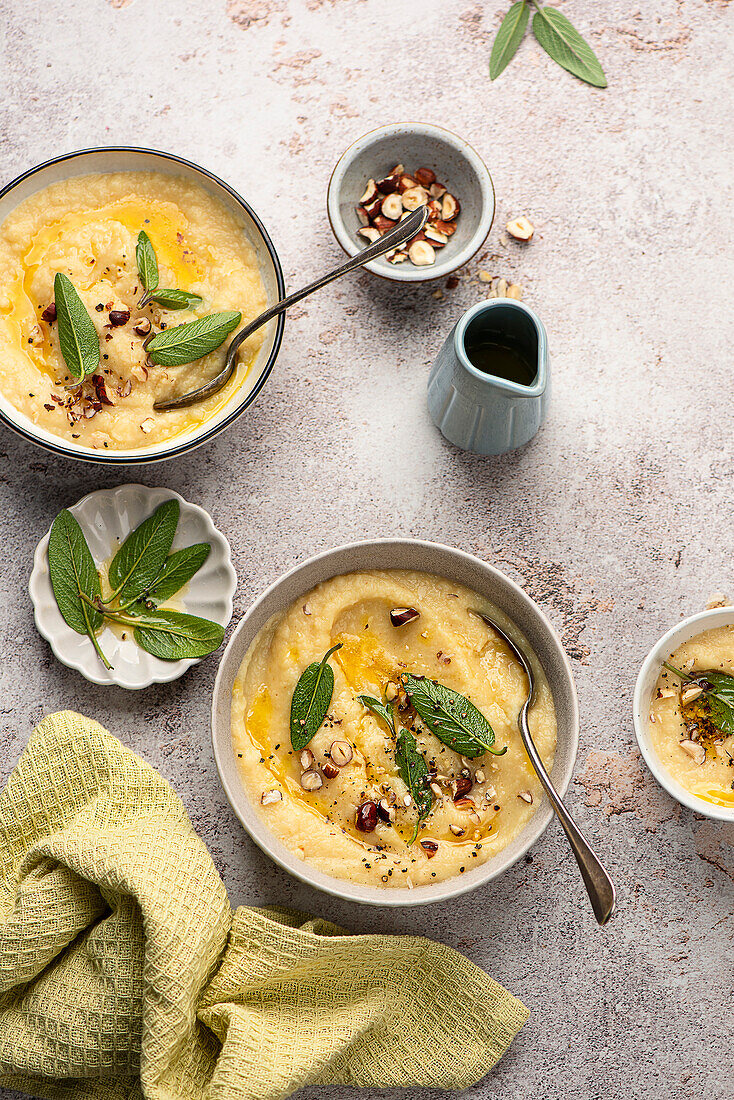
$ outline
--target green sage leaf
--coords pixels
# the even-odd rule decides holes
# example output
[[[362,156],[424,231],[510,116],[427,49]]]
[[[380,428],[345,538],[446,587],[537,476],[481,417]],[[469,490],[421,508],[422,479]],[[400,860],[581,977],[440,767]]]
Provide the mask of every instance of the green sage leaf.
[[[165,366],[177,366],[192,362],[205,356],[220,346],[229,334],[240,324],[242,317],[241,313],[234,311],[225,311],[206,316],[190,322],[160,331],[146,346],[149,356],[154,363]]]
[[[686,706],[681,706],[681,712],[686,723],[692,721],[699,725],[703,732],[711,734],[711,728],[706,728],[709,722],[720,732],[727,736],[734,736],[734,677],[728,674],[709,671],[703,673],[693,674],[686,673],[665,662],[664,667],[676,674],[684,683],[700,685],[704,693]]]
[[[495,735],[490,724],[484,716],[465,696],[432,680],[407,673],[401,677],[403,684],[413,706],[421,719],[438,740],[460,754],[472,758],[490,752],[496,755],[503,755],[507,750],[506,746],[500,750],[494,749]]]
[[[511,7],[505,16],[495,38],[490,57],[490,77],[493,81],[503,72],[516,52],[527,28],[530,12],[525,0],[517,0]]]
[[[145,294],[145,302],[152,301],[169,310],[193,309],[204,301],[200,295],[191,292],[174,289],[158,288]]]
[[[92,601],[101,595],[99,575],[84,535],[78,523],[70,511],[64,510],[56,517],[50,532],[48,552],[50,578],[58,608],[65,621],[76,633],[87,634],[106,669],[112,667],[101,649],[96,633],[103,621],[102,614],[87,603],[84,597]]]
[[[136,261],[139,276],[145,291],[149,293],[158,287],[159,273],[157,258],[153,244],[145,231],[141,230],[137,238],[136,253]]]
[[[321,661],[310,664],[301,675],[292,695],[290,718],[291,744],[294,750],[299,751],[306,747],[318,730],[326,717],[333,693],[334,685],[334,673],[327,661],[333,652],[341,648],[341,643],[329,649]]]
[[[117,594],[121,604],[136,599],[153,585],[164,567],[175,535],[180,509],[179,502],[174,498],[163,503],[127,537],[111,562],[108,573],[110,584]]]
[[[206,542],[186,547],[170,555],[167,559],[161,572],[145,593],[147,598],[158,605],[168,599],[188,583],[195,574],[199,570],[210,553],[211,547]]]
[[[433,795],[429,786],[429,771],[425,758],[419,750],[415,739],[411,733],[405,729],[401,729],[396,745],[395,760],[400,775],[409,791],[418,811],[418,818],[409,845],[414,842],[421,824],[430,812],[433,804]]]
[[[359,695],[357,698],[364,706],[375,714],[386,724],[394,736],[396,733],[393,714],[391,708],[376,698],[366,695]]]
[[[76,379],[81,380],[98,369],[100,361],[99,338],[93,322],[72,283],[66,275],[60,272],[55,275],[54,284],[54,299],[57,313],[58,333],[61,352],[66,365],[71,375]]]
[[[177,660],[203,657],[217,649],[223,641],[224,629],[221,625],[209,620],[181,612],[162,609],[155,612],[135,615],[134,636],[136,641],[143,649],[164,660]]]
[[[532,26],[533,32],[539,44],[556,63],[583,81],[593,86],[603,88],[607,87],[607,81],[601,66],[592,49],[563,13],[553,7],[541,7],[534,13]]]

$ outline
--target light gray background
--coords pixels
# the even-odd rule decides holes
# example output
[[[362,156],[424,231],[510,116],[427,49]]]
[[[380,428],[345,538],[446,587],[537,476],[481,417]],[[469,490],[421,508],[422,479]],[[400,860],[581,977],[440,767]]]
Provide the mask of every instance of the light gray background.
[[[681,616],[700,609],[713,589],[732,590],[732,96],[734,6],[725,0],[567,1],[561,7],[588,36],[609,74],[609,90],[591,90],[557,68],[529,38],[503,77],[490,84],[487,58],[504,3],[452,0],[416,5],[400,0],[46,0],[10,0],[0,105],[3,181],[57,153],[106,142],[152,145],[188,156],[223,176],[250,200],[271,231],[292,289],[340,260],[323,211],[328,174],[345,146],[368,128],[410,117],[448,126],[474,143],[494,173],[499,211],[486,248],[439,301],[430,289],[396,289],[365,274],[339,283],[291,312],[277,367],[257,407],[214,443],[171,465],[107,472],[58,460],[2,431],[2,776],[6,777],[39,717],[62,706],[91,714],[163,772],[181,795],[235,902],[280,902],[322,913],[354,929],[426,933],[462,950],[526,1001],[533,1014],[506,1057],[468,1098],[615,1100],[619,1095],[720,1100],[731,1096],[733,831],[683,810],[658,789],[639,761],[631,727],[631,693],[638,666],[653,641]],[[33,548],[58,510],[90,490],[131,480],[169,486],[208,509],[232,542],[239,579],[236,616],[282,571],[314,552],[353,538],[402,534],[444,541],[483,556],[523,583],[551,616],[573,657],[582,711],[582,747],[572,791],[574,811],[602,850],[620,886],[620,914],[605,932],[596,928],[563,838],[555,823],[526,862],[482,892],[439,906],[387,914],[336,902],[290,880],[243,835],[220,790],[209,745],[208,710],[216,657],[172,685],[133,694],[96,688],[57,663],[34,627],[26,589]],[[424,393],[430,360],[458,314],[486,294],[478,269],[518,280],[550,331],[554,393],[548,424],[525,450],[496,460],[460,454],[444,442],[427,419]],[[525,212],[538,228],[529,246],[503,241],[504,223]]]

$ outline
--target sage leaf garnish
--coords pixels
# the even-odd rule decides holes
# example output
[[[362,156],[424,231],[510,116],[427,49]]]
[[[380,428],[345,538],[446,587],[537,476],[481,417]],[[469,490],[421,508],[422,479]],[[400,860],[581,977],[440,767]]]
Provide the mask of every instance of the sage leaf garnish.
[[[506,746],[499,750],[494,747],[495,735],[491,725],[480,711],[465,696],[430,679],[406,673],[400,678],[413,706],[421,719],[437,739],[461,755],[471,758],[490,752],[495,755],[503,755],[507,750]]]
[[[147,599],[158,604],[168,599],[188,583],[195,574],[199,570],[210,553],[211,548],[208,543],[199,543],[176,551],[167,558],[163,568],[157,577],[144,594]]]
[[[604,88],[608,85],[601,66],[592,49],[563,13],[557,9],[550,7],[541,7],[536,4],[536,11],[533,17],[532,27],[535,38],[542,47],[556,63],[583,81],[595,87]]]
[[[357,698],[364,706],[375,714],[386,724],[394,736],[396,733],[393,714],[391,708],[376,698],[366,695],[359,695]]]
[[[421,824],[430,812],[433,804],[433,795],[429,786],[429,771],[425,758],[419,750],[415,739],[411,733],[405,729],[401,729],[397,739],[395,758],[399,773],[409,791],[418,811],[418,818],[409,845],[415,841]]]
[[[156,253],[153,245],[145,231],[141,230],[137,238],[136,253],[136,260],[138,273],[144,289],[148,294],[158,288],[159,272]]]
[[[60,272],[55,275],[54,284],[54,298],[56,309],[59,341],[62,356],[71,375],[80,381],[97,370],[100,362],[99,338],[93,322],[72,283],[66,275]]]
[[[664,663],[664,667],[679,677],[684,683],[698,685],[703,693],[690,704],[680,706],[685,720],[690,716],[691,720],[703,728],[700,732],[711,733],[705,725],[710,722],[715,730],[727,736],[734,736],[734,677],[728,674],[710,671],[697,675],[692,675],[677,669],[668,663]]]
[[[302,673],[292,695],[290,718],[291,744],[294,750],[299,751],[306,747],[321,726],[328,711],[334,688],[334,673],[328,662],[330,656],[342,646],[340,642],[328,650],[320,662],[313,662]]]
[[[203,657],[217,649],[223,641],[224,629],[221,625],[209,620],[177,611],[162,609],[155,612],[136,615],[129,625],[133,626],[135,640],[143,649],[164,660],[177,660]]]
[[[493,81],[503,72],[516,52],[527,28],[530,12],[526,0],[517,0],[511,7],[505,16],[495,38],[490,57],[490,77]]]
[[[78,523],[70,511],[64,509],[55,519],[50,532],[48,552],[50,578],[57,605],[64,620],[76,633],[88,635],[106,668],[112,668],[102,652],[95,633],[103,623],[103,616],[92,604],[101,594],[100,578],[84,535]]]
[[[146,348],[152,362],[164,366],[178,366],[200,359],[218,348],[230,333],[240,324],[242,317],[241,312],[225,311],[205,316],[194,321],[163,330],[147,343]]]
[[[180,512],[179,502],[174,498],[164,502],[128,536],[111,562],[109,569],[109,580],[116,597],[124,604],[137,599],[155,582],[165,565],[175,534]]]
[[[203,302],[203,298],[196,293],[175,289],[159,288],[145,294],[144,304],[151,301],[169,310],[192,309]]]

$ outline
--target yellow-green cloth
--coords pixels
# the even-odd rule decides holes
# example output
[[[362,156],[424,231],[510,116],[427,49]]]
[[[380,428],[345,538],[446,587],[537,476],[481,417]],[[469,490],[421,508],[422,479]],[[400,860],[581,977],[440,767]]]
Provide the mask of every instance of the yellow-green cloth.
[[[37,1096],[90,1100],[278,1100],[305,1084],[463,1088],[477,1081],[498,1061],[529,1014],[523,1005],[460,954],[423,938],[348,934],[326,921],[278,909],[238,908],[234,913],[207,850],[194,833],[181,801],[159,774],[93,721],[66,711],[46,718],[35,730],[0,799],[0,1084]]]

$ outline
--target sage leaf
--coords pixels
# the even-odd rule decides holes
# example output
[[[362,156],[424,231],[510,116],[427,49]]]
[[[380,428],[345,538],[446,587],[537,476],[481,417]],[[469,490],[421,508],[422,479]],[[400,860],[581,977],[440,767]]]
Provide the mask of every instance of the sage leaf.
[[[490,724],[484,716],[465,696],[432,680],[407,673],[402,675],[402,682],[413,706],[421,719],[431,732],[443,743],[461,755],[472,759],[487,752],[502,756],[507,750],[506,746],[500,750],[494,749],[495,735]]]
[[[48,552],[49,570],[52,587],[59,611],[67,624],[77,633],[88,635],[105,667],[110,670],[111,666],[103,653],[95,634],[103,622],[102,614],[88,603],[101,595],[99,575],[84,535],[78,523],[69,510],[63,510],[55,519],[50,532]]]
[[[136,615],[129,625],[134,625],[134,638],[142,648],[163,660],[177,660],[203,657],[217,649],[223,641],[224,629],[221,625],[209,620],[181,612],[162,609],[155,612]]]
[[[147,591],[155,582],[165,565],[177,527],[180,508],[178,500],[174,498],[163,503],[127,537],[110,564],[108,574],[110,584],[121,603],[133,601]]]
[[[291,743],[294,751],[300,751],[307,746],[322,724],[330,705],[334,687],[334,673],[328,662],[330,655],[342,647],[340,643],[328,650],[321,662],[314,662],[305,669],[297,683],[292,696],[290,718]]]
[[[145,347],[152,362],[164,366],[177,366],[192,362],[205,356],[220,346],[229,334],[240,324],[242,317],[241,313],[234,311],[225,311],[206,316],[190,322],[160,331]]]
[[[539,7],[533,17],[532,27],[535,37],[540,45],[556,63],[583,81],[595,87],[604,88],[608,85],[601,66],[592,49],[563,13],[553,7]]]
[[[491,80],[495,80],[505,69],[515,54],[527,28],[530,13],[526,0],[517,0],[511,7],[505,16],[495,38],[491,52],[489,72]]]
[[[685,683],[696,683],[702,688],[704,694],[685,707],[681,707],[685,721],[686,711],[696,719],[711,722],[715,728],[726,736],[734,736],[734,677],[728,674],[709,671],[697,675],[684,672],[665,662],[664,667],[675,674]]]
[[[396,733],[392,711],[388,706],[376,698],[366,695],[359,695],[357,698],[364,706],[375,714],[386,724],[394,736]]]
[[[145,303],[152,301],[169,310],[193,309],[204,301],[200,295],[191,292],[173,289],[158,288],[145,294]]]
[[[60,272],[55,275],[54,284],[54,299],[57,313],[58,333],[61,352],[66,365],[71,375],[80,381],[98,369],[100,361],[99,338],[93,322],[72,283],[66,275]]]
[[[412,734],[405,729],[401,729],[396,745],[395,760],[400,775],[409,791],[418,811],[418,817],[413,834],[408,844],[415,842],[421,824],[430,812],[433,804],[433,795],[429,786],[429,771],[425,758],[419,750],[415,739]]]
[[[158,605],[168,599],[188,583],[195,574],[199,570],[210,553],[211,547],[206,542],[186,547],[170,555],[167,559],[161,572],[144,595]]]
[[[149,293],[158,287],[159,273],[157,258],[153,244],[145,231],[141,230],[137,238],[136,253],[136,261],[139,276],[145,291]]]

